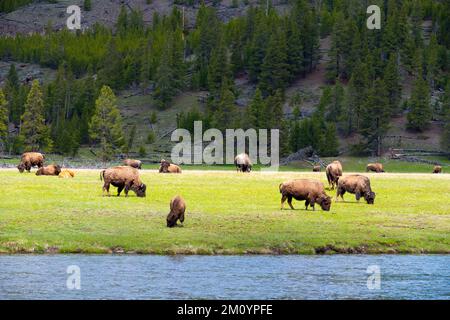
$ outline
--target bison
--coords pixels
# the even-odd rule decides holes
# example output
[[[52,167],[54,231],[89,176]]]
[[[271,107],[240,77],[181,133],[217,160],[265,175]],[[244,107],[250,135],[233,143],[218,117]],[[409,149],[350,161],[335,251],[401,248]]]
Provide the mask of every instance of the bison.
[[[61,171],[61,167],[58,165],[47,165],[49,166],[41,167],[39,168],[36,173],[37,176],[45,175],[46,176],[57,176],[59,175]]]
[[[59,174],[59,178],[73,178],[75,175],[74,171],[67,169],[62,170]]]
[[[159,170],[159,173],[181,173],[182,171],[180,167],[174,164],[171,164],[170,162],[163,159],[161,162]]]
[[[321,166],[319,165],[315,165],[317,166],[314,166],[312,171],[315,172],[320,172],[321,170]]]
[[[138,169],[142,169],[142,162],[139,160],[130,159],[126,159],[123,161],[123,165],[132,167]]]
[[[125,188],[125,196],[127,197],[130,189],[134,191],[138,197],[146,197],[146,186],[140,179],[138,170],[134,168],[127,166],[117,166],[101,171],[100,180],[104,180],[103,194],[106,190],[109,197],[110,195],[109,189],[111,184],[118,188],[118,192],[117,196],[120,196],[120,194]]]
[[[370,171],[378,173],[385,172],[383,166],[383,164],[379,163],[369,163],[366,168],[366,172],[368,172]]]
[[[343,168],[342,170],[342,165],[339,160],[338,162],[337,160],[329,164],[326,168],[326,174],[329,185],[332,190],[334,189],[338,182],[340,176],[342,176]]]
[[[252,168],[252,163],[248,155],[249,154],[243,153],[238,155],[235,158],[234,163],[238,172],[251,172]]]
[[[442,172],[442,167],[438,165],[436,165],[435,167],[434,165],[433,174],[438,174]]]
[[[300,201],[305,200],[305,205],[307,211],[310,205],[315,211],[315,203],[318,203],[324,211],[329,211],[331,206],[331,198],[325,193],[323,184],[319,181],[315,180],[303,179],[298,179],[285,182],[279,185],[279,190],[282,195],[281,202],[281,211],[284,207],[284,203],[287,198],[290,208],[294,209],[292,202],[292,198]]]
[[[184,217],[186,209],[186,204],[184,200],[181,196],[176,196],[171,200],[170,205],[170,212],[167,217],[167,227],[171,228],[177,226],[177,221],[179,220],[182,224],[184,221]]]
[[[36,167],[40,168],[44,166],[44,157],[41,153],[35,152],[25,152],[27,153],[23,153],[21,157],[21,161],[17,167],[20,173],[23,173],[26,169],[29,173],[33,166],[38,166]]]
[[[337,188],[336,201],[338,201],[338,195],[344,200],[343,195],[347,192],[354,194],[358,203],[362,195],[368,204],[374,204],[376,194],[371,190],[370,181],[368,177],[360,175],[350,175],[339,179]]]

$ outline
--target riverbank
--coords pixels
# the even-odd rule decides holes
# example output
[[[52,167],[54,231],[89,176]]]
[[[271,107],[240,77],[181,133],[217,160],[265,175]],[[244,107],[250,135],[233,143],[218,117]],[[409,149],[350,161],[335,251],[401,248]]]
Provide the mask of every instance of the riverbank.
[[[141,175],[147,187],[147,198],[102,197],[102,183],[99,179],[99,170],[76,170],[76,178],[68,180],[51,177],[38,177],[33,174],[20,174],[15,170],[0,170],[3,191],[0,195],[0,253],[88,253],[187,254],[267,254],[398,253],[450,253],[450,198],[450,175],[414,174],[368,174],[377,197],[373,206],[356,202],[353,195],[345,194],[346,202],[333,203],[330,212],[324,212],[318,207],[315,212],[304,210],[303,202],[294,202],[295,210],[280,210],[279,182],[296,178],[314,178],[326,182],[325,173],[269,172],[238,174],[234,171],[186,171],[179,175],[161,175],[152,170],[142,170]],[[186,220],[183,227],[169,229],[165,225],[170,199],[177,194],[183,195],[187,203]],[[335,192],[327,191],[333,197]]]

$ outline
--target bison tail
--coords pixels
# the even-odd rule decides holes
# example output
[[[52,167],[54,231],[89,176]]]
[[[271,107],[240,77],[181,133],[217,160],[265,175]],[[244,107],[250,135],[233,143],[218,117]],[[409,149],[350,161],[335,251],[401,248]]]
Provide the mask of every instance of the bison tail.
[[[105,170],[102,170],[100,173],[100,179],[102,182],[104,178],[104,174]]]
[[[283,183],[280,183],[279,186],[279,190],[281,194],[282,192],[282,187]]]

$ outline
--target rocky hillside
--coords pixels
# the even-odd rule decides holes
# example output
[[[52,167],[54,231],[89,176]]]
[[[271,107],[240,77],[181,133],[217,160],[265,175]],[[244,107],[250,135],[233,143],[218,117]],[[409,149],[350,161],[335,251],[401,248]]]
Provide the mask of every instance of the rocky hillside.
[[[57,3],[51,3],[47,1],[35,1],[10,13],[0,15],[0,34],[10,34],[36,32],[42,32],[46,26],[50,23],[56,31],[66,27],[66,21],[69,16],[66,12],[68,6],[73,5],[79,5],[82,9],[82,28],[88,28],[94,24],[98,23],[113,27],[120,11],[122,5],[135,9],[139,8],[143,13],[145,23],[151,24],[155,13],[162,15],[168,14],[174,6],[184,8],[186,25],[191,27],[195,22],[195,18],[199,7],[198,3],[191,6],[174,5],[174,1],[158,0],[152,0],[149,5],[147,0],[98,0],[92,1],[92,7],[90,11],[83,10],[83,0],[58,0]],[[238,7],[233,7],[233,0],[223,0],[220,4],[216,6],[219,17],[224,21],[226,21],[233,17],[245,14],[247,8],[251,5],[257,5],[258,0],[245,1],[248,5],[241,1]],[[277,0],[271,2],[280,12],[286,9],[285,1]],[[205,4],[209,6],[213,6],[213,1],[209,0],[205,0]]]

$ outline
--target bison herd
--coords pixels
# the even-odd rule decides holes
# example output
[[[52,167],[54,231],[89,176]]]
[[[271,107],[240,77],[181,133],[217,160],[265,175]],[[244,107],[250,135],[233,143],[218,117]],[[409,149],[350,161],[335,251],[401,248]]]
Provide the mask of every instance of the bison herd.
[[[325,211],[329,211],[332,203],[331,197],[326,194],[323,183],[313,179],[297,179],[284,182],[279,185],[279,191],[281,195],[281,209],[283,209],[286,199],[291,209],[294,209],[292,200],[305,201],[305,210],[311,207],[314,211],[316,203]],[[104,195],[110,196],[110,185],[117,187],[117,197],[124,191],[126,198],[131,189],[139,197],[145,197],[147,188],[140,178],[139,171],[142,167],[141,160],[125,159],[122,166],[111,167],[100,172],[100,179],[104,182],[102,190]],[[334,161],[327,166],[325,171],[330,190],[336,189],[335,201],[338,202],[339,197],[344,200],[343,196],[346,192],[354,194],[358,203],[362,196],[368,204],[374,204],[376,194],[372,191],[369,177],[357,174],[343,176],[343,168],[340,161]],[[39,152],[27,152],[22,155],[20,163],[17,167],[20,173],[30,171],[33,166],[38,168],[36,175],[57,176],[61,178],[72,178],[76,175],[71,169],[62,169],[60,165],[53,164],[44,166],[45,157]],[[167,227],[177,227],[177,221],[183,223],[185,218],[186,204],[182,196],[175,196],[170,203],[170,211],[166,219]],[[237,171],[249,173],[252,168],[252,162],[246,153],[237,155],[234,162]],[[180,167],[163,159],[160,163],[159,173],[183,173]],[[382,163],[369,163],[366,168],[366,172],[372,171],[378,173],[385,172]],[[442,173],[442,166],[435,166],[432,173]],[[313,172],[320,172],[322,167],[317,165],[313,167]]]

